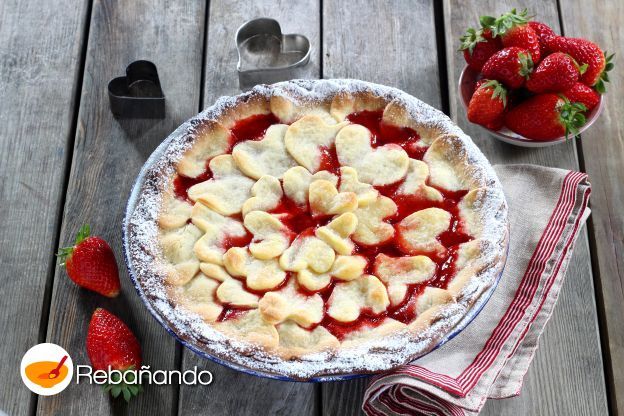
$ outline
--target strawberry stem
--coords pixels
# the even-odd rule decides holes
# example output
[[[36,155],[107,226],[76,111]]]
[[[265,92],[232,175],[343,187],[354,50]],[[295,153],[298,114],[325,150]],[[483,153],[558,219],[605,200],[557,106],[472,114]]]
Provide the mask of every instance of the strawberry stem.
[[[127,384],[122,381],[123,376],[116,373],[111,374],[111,381],[114,383],[109,383],[104,386],[104,392],[110,392],[112,397],[116,398],[122,395],[125,401],[128,402],[134,397],[143,391],[141,384],[135,382],[134,375],[134,371],[126,377],[130,383]],[[133,370],[135,366],[131,366],[122,372],[124,373],[128,371]]]
[[[614,68],[614,64],[612,61],[615,53],[608,55],[605,51],[604,53],[606,61],[605,67],[601,74],[599,79],[594,87],[598,93],[603,94],[606,92],[606,87],[605,83],[610,81],[608,74],[608,72]]]
[[[87,238],[90,234],[90,228],[89,224],[84,224],[79,230],[76,236],[74,246],[70,247],[65,247],[59,248],[59,252],[55,254],[58,258],[59,264],[61,266],[65,266],[67,260],[71,255],[75,247]]]
[[[460,37],[461,44],[459,49],[460,51],[468,49],[470,55],[472,55],[474,49],[479,42],[484,42],[487,40],[483,36],[483,29],[476,30],[473,28],[468,28],[465,34]]]
[[[525,53],[521,52],[522,53],[518,53],[518,58],[520,63],[520,67],[519,74],[527,79],[532,72],[534,67],[534,63],[533,62],[530,54]]]
[[[501,36],[514,27],[526,24],[533,16],[528,16],[528,12],[526,8],[518,13],[514,7],[511,11],[503,14],[497,18],[490,16],[482,16],[480,19],[481,26],[485,29],[490,29],[493,37]]]
[[[492,99],[498,98],[501,102],[502,101],[505,108],[507,104],[507,91],[503,85],[496,80],[489,80],[480,86],[480,88],[493,88]]]
[[[579,137],[579,129],[586,123],[586,118],[583,113],[587,111],[587,107],[583,104],[579,102],[572,103],[564,97],[560,97],[564,99],[564,103],[559,110],[561,123],[565,126],[565,133],[566,141],[571,134],[575,138]]]
[[[85,239],[90,236],[90,225],[88,224],[84,224],[80,229],[76,236],[75,245],[77,245]]]

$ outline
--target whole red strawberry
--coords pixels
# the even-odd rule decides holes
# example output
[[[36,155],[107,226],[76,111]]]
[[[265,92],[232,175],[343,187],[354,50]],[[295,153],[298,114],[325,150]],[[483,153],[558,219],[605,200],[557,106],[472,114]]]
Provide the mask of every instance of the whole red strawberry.
[[[582,103],[570,103],[567,99],[551,93],[547,93],[531,97],[508,111],[505,116],[505,125],[511,130],[529,139],[544,141],[555,139],[562,136],[576,135],[579,128],[583,126],[586,120],[583,113],[587,109]]]
[[[503,47],[520,47],[528,50],[535,65],[540,61],[541,55],[539,37],[528,23],[529,19],[528,14],[526,9],[518,13],[515,8],[509,12],[504,14],[497,18],[490,16],[482,16],[480,20],[482,27],[490,29],[494,37],[500,37],[502,42]]]
[[[524,84],[525,80],[533,70],[533,63],[529,52],[525,49],[517,47],[509,47],[501,50],[490,57],[483,67],[482,71],[484,78],[497,80],[501,82],[511,89],[515,89],[519,88]]]
[[[493,38],[490,29],[482,29],[476,30],[473,28],[469,28],[466,33],[460,39],[461,43],[460,48],[463,52],[464,58],[469,66],[479,73],[486,61],[496,52],[501,49],[501,44],[499,39]]]
[[[581,82],[577,82],[571,87],[562,92],[562,93],[569,101],[574,102],[579,102],[586,106],[588,111],[592,111],[598,104],[600,100],[600,95],[594,90]]]
[[[577,38],[569,38],[561,36],[557,36],[548,42],[549,49],[554,52],[563,52],[568,54],[574,58],[579,65],[587,65],[587,69],[581,77],[581,82],[589,86],[594,86],[599,93],[603,93],[606,91],[605,82],[610,81],[607,74],[613,67],[612,59],[614,54],[606,57],[598,45],[588,40]]]
[[[580,68],[574,59],[565,53],[555,52],[545,57],[540,63],[530,76],[526,83],[527,89],[534,93],[551,92],[561,92],[571,87],[578,81],[581,74],[586,68],[586,65]]]
[[[97,308],[93,314],[87,331],[86,344],[87,353],[94,370],[117,370],[123,372],[127,370],[138,370],[141,365],[141,350],[138,340],[126,324],[113,314],[102,308]],[[140,384],[126,384],[122,382],[118,384],[109,383],[105,390],[110,391],[115,398],[122,393],[127,401],[140,391]]]
[[[507,91],[497,80],[481,80],[477,85],[476,89],[471,98],[468,108],[467,117],[470,122],[482,125],[489,129],[498,130],[503,127],[503,116],[507,101]]]
[[[549,41],[553,38],[557,36],[555,32],[547,25],[543,23],[534,21],[530,21],[528,24],[538,36],[539,40],[540,48],[540,55],[542,59],[547,55],[550,51],[547,46]]]
[[[57,255],[59,258],[60,264],[66,267],[67,273],[71,280],[81,287],[94,291],[108,297],[114,297],[118,295],[120,291],[120,285],[118,269],[114,254],[110,247],[104,240],[99,237],[90,237],[90,225],[84,225],[78,232],[74,246],[60,249]]]

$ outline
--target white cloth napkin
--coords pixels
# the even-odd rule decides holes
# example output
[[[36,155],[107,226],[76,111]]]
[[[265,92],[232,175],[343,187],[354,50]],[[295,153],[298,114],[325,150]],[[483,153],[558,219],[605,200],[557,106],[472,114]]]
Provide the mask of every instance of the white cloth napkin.
[[[523,379],[533,358],[539,338],[552,312],[558,297],[576,238],[589,213],[587,205],[591,188],[585,173],[528,165],[495,166],[504,189],[509,206],[510,234],[509,254],[503,275],[494,293],[478,316],[465,330],[442,347],[415,361],[373,379],[365,394],[363,409],[368,415],[477,415],[488,398],[506,398],[519,394]]]

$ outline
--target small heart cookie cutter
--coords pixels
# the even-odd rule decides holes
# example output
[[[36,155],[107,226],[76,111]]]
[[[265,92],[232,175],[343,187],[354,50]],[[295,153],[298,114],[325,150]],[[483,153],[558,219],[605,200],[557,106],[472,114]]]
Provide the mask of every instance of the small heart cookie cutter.
[[[267,18],[258,18],[245,22],[236,32],[236,42],[239,59],[237,66],[239,77],[239,86],[242,91],[261,83],[270,83],[297,78],[298,70],[309,62],[311,51],[310,43],[307,37],[299,34],[282,34],[281,27],[275,19]]]
[[[111,80],[108,85],[108,91],[111,111],[116,118],[165,118],[165,97],[161,87],[156,66],[152,62],[145,60],[139,60],[131,63],[126,67],[126,76],[117,77]]]

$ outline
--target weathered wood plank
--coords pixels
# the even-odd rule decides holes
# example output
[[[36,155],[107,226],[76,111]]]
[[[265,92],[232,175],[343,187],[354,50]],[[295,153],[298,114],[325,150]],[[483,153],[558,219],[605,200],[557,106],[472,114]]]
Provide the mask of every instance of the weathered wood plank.
[[[514,399],[487,402],[483,414],[567,414],[571,415],[606,414],[606,399],[590,261],[586,234],[584,230],[580,237],[566,277],[566,283],[555,311],[542,338],[532,366],[525,380],[524,388],[520,396]],[[488,1],[458,2],[446,0],[444,4],[444,15],[451,115],[472,138],[493,163],[530,163],[579,170],[574,142],[541,149],[524,149],[499,142],[478,127],[467,122],[464,110],[457,94],[457,84],[460,73],[465,63],[462,54],[457,51],[459,37],[467,27],[477,25],[479,16],[485,14],[495,15],[515,7],[521,9],[525,7],[540,20],[559,30],[556,1],[524,1],[519,4],[511,1]]]
[[[595,2],[589,8],[586,2],[575,0],[562,0],[561,9],[564,34],[568,36],[583,37],[596,42],[606,51],[619,53],[616,57],[616,69],[610,73],[611,82],[608,86],[605,111],[595,125],[584,134],[580,142],[585,170],[589,174],[593,189],[591,200],[592,215],[590,222],[593,232],[590,236],[591,246],[594,252],[594,270],[598,272],[597,285],[604,318],[602,332],[606,339],[604,355],[608,358],[607,373],[613,414],[624,414],[624,326],[621,321],[624,314],[624,216],[621,211],[624,204],[624,127],[620,117],[624,109],[622,98],[624,79],[622,75],[622,43],[624,39],[624,3],[614,0]]]
[[[272,17],[279,21],[284,33],[301,33],[309,38],[314,49],[305,72],[308,78],[318,78],[319,74],[320,16],[318,1],[294,0],[231,1],[221,0],[210,3],[205,73],[204,106],[208,108],[220,95],[233,95],[239,93],[236,68],[237,56],[234,39],[236,29],[247,20],[258,17]],[[213,371],[214,383],[206,388],[181,386],[179,414],[242,415],[271,414],[280,415],[312,415],[317,413],[316,385],[301,383],[291,383],[268,380],[242,374],[200,358],[188,350],[183,351],[183,370],[195,366]]]
[[[93,231],[107,240],[114,249],[119,265],[123,289],[120,296],[113,300],[77,288],[66,276],[64,271],[57,269],[54,282],[47,340],[66,346],[76,364],[89,364],[85,349],[85,332],[94,309],[100,305],[117,314],[134,330],[143,347],[143,362],[155,369],[174,369],[175,343],[149,314],[136,294],[123,264],[121,249],[121,223],[128,194],[137,173],[149,154],[172,130],[196,112],[199,101],[205,5],[201,2],[142,1],[122,2],[103,0],[94,2],[83,88],[71,171],[60,239],[61,244],[69,243],[82,223],[91,223]],[[158,68],[160,77],[167,99],[167,117],[162,120],[115,120],[110,112],[106,87],[109,79],[123,74],[128,63],[141,58],[153,60]],[[175,410],[175,386],[146,386],[144,393],[126,406],[122,400],[112,401],[96,385],[72,384],[62,395],[39,398],[38,414],[109,414],[114,411],[132,414],[168,414]]]
[[[435,107],[440,108],[442,100],[440,89],[433,1],[407,1],[373,2],[364,0],[323,2],[323,73],[325,78],[356,78],[396,87],[414,95]],[[323,384],[323,415],[351,415],[360,414],[364,389],[369,385],[366,378],[339,383]]]
[[[0,317],[0,333],[4,336],[0,346],[0,377],[2,384],[0,391],[0,409],[10,414],[26,414],[34,404],[33,395],[22,385],[18,369],[20,357],[32,346],[38,343],[41,314],[47,310],[46,285],[55,260],[53,254],[58,228],[58,217],[63,196],[67,158],[66,147],[73,134],[73,122],[76,112],[76,90],[79,84],[84,28],[87,21],[88,1],[59,1],[54,4],[45,4],[8,0],[0,3],[0,128],[0,198],[3,216],[0,226],[0,297],[2,301],[2,313]]]

